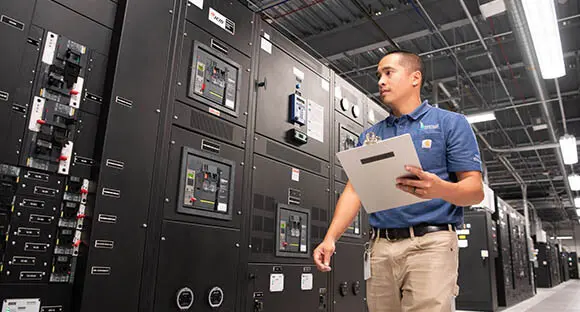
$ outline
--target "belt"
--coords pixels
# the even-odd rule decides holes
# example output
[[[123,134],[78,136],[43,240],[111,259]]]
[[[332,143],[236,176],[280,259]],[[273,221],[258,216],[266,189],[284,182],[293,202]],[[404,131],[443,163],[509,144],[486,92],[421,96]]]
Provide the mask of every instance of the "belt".
[[[409,238],[411,237],[411,228],[399,228],[381,229],[372,227],[371,239],[375,239],[377,233],[381,238],[385,238],[388,240],[397,240]],[[429,233],[441,231],[455,231],[455,226],[450,224],[443,225],[417,225],[412,227],[414,236],[419,237]]]

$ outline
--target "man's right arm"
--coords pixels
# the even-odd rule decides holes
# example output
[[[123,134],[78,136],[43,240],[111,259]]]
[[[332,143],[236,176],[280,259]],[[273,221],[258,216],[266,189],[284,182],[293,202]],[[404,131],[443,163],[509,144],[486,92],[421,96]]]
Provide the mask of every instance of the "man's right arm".
[[[323,242],[315,249],[313,255],[315,263],[320,271],[327,272],[331,270],[330,265],[330,260],[335,250],[335,243],[341,236],[355,218],[361,206],[360,200],[350,182],[348,182],[337,203],[332,221]]]

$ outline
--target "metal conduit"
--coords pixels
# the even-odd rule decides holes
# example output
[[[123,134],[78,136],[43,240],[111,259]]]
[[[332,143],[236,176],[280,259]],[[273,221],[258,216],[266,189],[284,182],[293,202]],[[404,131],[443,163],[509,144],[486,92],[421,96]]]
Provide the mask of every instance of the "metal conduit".
[[[540,68],[535,56],[533,46],[531,40],[531,36],[528,31],[521,0],[507,0],[505,1],[508,12],[509,20],[513,30],[519,48],[522,53],[523,60],[526,65],[528,75],[533,84],[537,99],[542,101],[541,108],[542,116],[548,126],[548,132],[551,140],[554,144],[558,142],[558,137],[554,125],[554,120],[551,108],[545,101],[549,98],[543,81],[538,70],[528,70],[534,68]],[[561,152],[558,145],[554,147],[559,167],[563,175],[566,175],[566,170]],[[568,180],[564,179],[567,194],[571,203],[574,203],[574,198]]]

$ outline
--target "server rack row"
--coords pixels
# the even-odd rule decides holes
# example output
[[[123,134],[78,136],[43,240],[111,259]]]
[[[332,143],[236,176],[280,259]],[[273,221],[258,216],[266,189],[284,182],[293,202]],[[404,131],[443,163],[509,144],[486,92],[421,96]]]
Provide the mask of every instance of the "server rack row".
[[[365,311],[366,305],[363,260],[368,232],[367,217],[362,209],[338,244],[331,274],[318,273],[311,258],[312,251],[323,238],[347,178],[333,154],[355,146],[360,132],[389,115],[384,109],[254,14],[243,1],[111,1],[76,3],[65,0],[36,0],[0,3],[0,13],[10,21],[0,25],[4,50],[9,52],[0,62],[4,75],[0,80],[1,101],[0,122],[3,132],[0,154],[0,234],[7,237],[0,247],[0,298],[2,310],[49,311],[295,311]]]

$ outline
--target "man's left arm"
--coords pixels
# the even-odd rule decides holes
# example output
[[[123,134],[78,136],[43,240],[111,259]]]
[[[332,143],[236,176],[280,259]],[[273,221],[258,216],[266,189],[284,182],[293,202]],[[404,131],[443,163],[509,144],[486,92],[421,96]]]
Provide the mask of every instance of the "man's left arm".
[[[464,115],[454,115],[450,127],[446,133],[447,138],[446,148],[447,168],[449,173],[455,173],[458,182],[451,182],[440,179],[437,175],[423,171],[418,168],[408,166],[405,169],[419,178],[415,180],[402,178],[397,179],[397,187],[418,197],[428,199],[439,198],[458,206],[468,206],[480,203],[484,197],[481,170],[481,162],[476,138],[474,133]]]

